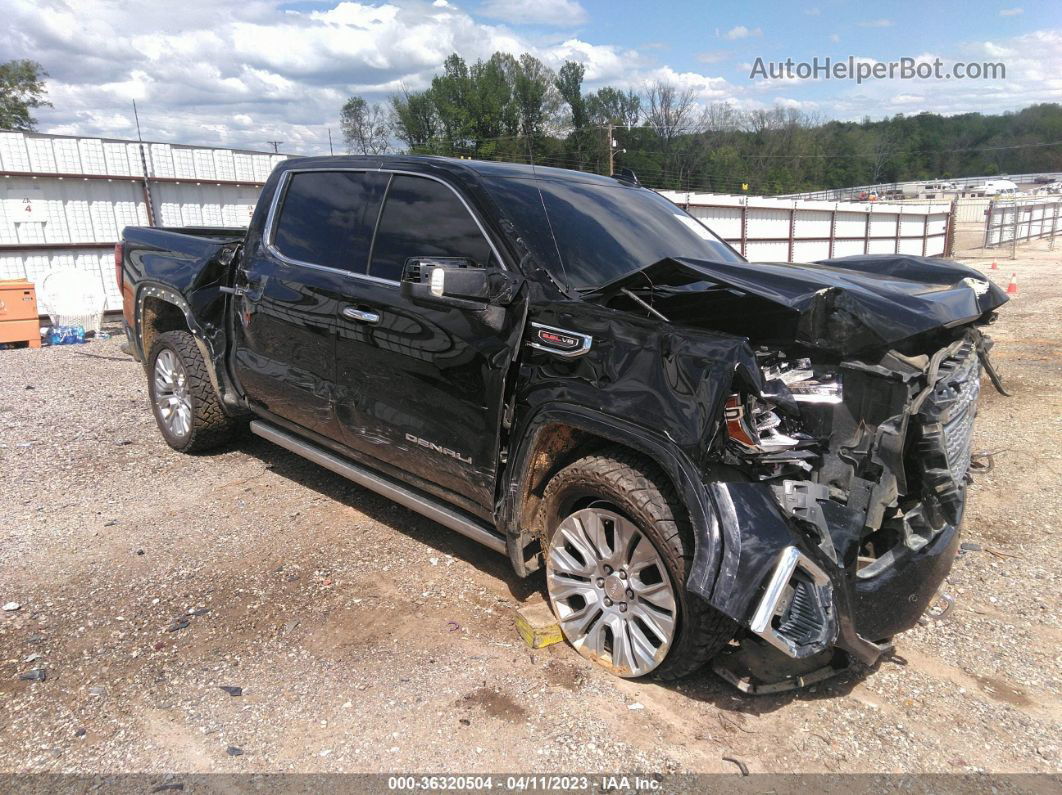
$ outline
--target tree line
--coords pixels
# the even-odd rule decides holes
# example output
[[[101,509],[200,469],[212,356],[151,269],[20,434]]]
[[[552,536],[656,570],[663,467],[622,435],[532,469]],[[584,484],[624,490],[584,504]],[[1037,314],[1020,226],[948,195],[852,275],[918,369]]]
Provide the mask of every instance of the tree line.
[[[534,56],[499,53],[471,64],[454,52],[426,89],[401,91],[382,104],[351,96],[341,111],[341,128],[350,153],[375,154],[398,151],[541,164],[606,174],[611,167],[632,169],[643,184],[658,188],[767,194],[903,181],[1062,170],[1062,105],[1037,104],[1016,112],[946,116],[929,113],[855,122],[832,121],[798,108],[742,109],[728,103],[698,104],[694,91],[664,80],[647,83],[638,91],[607,86],[591,92],[584,90],[584,66],[569,60],[554,72]]]

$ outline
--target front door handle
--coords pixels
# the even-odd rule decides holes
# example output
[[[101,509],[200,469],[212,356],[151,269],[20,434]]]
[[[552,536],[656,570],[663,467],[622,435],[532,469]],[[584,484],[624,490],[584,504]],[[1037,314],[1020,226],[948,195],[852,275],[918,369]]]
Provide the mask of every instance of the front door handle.
[[[365,323],[374,324],[378,323],[380,319],[379,313],[347,306],[342,311],[343,316],[349,319]]]

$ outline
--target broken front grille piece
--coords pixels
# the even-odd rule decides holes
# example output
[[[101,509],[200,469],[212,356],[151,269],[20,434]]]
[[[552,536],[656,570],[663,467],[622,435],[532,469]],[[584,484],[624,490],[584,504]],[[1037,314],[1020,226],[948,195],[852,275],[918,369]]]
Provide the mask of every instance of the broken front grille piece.
[[[836,620],[832,599],[832,587],[826,574],[793,545],[782,550],[755,611],[750,626],[750,630],[790,657],[804,658],[822,651],[834,642],[837,631]]]
[[[956,525],[961,517],[966,480],[970,464],[973,427],[980,389],[980,364],[974,342],[967,341],[941,363],[937,379],[916,418],[919,435],[916,459],[925,497],[937,503],[945,519]]]

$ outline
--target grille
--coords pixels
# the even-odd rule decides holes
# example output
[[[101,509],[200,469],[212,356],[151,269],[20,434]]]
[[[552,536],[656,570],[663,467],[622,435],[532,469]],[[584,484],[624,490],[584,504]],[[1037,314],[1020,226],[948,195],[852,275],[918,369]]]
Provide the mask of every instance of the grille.
[[[954,367],[939,380],[935,393],[937,406],[942,409],[942,426],[944,447],[948,468],[954,481],[958,483],[964,479],[970,465],[972,433],[980,387],[980,373],[979,362],[975,350],[968,350],[964,347],[956,361],[951,359],[947,364],[954,362]]]
[[[821,605],[815,596],[813,583],[796,579],[793,584],[794,588],[792,599],[777,628],[777,632],[799,646],[811,644],[822,635],[827,616],[823,612]]]

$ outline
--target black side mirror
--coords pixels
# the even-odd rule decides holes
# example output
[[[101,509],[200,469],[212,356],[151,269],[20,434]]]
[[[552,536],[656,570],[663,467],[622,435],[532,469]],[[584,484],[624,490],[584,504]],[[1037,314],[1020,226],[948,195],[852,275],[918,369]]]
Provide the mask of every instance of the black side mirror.
[[[463,308],[482,309],[488,303],[490,296],[490,286],[487,270],[478,266],[472,260],[465,258],[431,257],[414,257],[406,260],[401,281],[401,293],[416,301],[441,303]]]

